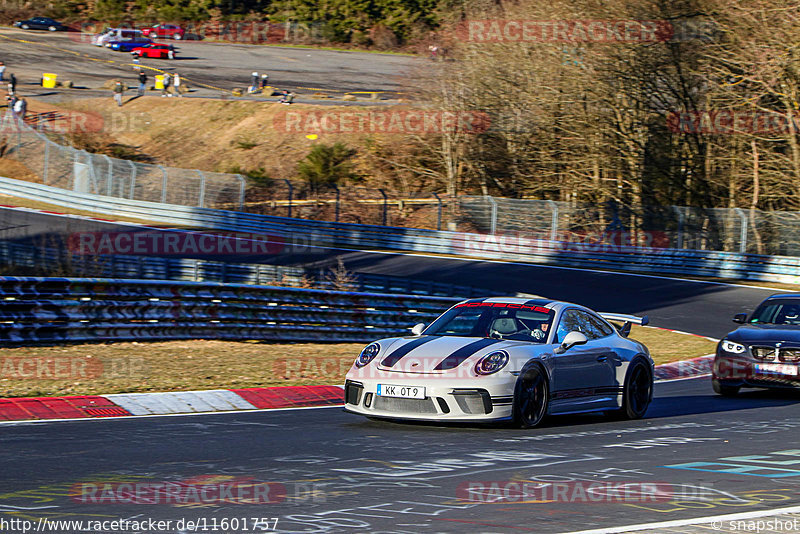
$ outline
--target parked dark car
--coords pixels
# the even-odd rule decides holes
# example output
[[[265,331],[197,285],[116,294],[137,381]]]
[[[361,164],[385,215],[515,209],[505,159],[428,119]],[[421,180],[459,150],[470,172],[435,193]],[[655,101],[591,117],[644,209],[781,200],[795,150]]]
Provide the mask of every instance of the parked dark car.
[[[26,20],[15,22],[14,26],[27,30],[36,30],[59,31],[67,31],[68,27],[53,19],[45,17],[33,17],[33,18]]]
[[[113,50],[121,52],[130,52],[137,48],[139,48],[153,43],[150,39],[144,39],[140,38],[136,40],[124,41],[112,41],[108,42],[106,46],[107,46]]]
[[[725,336],[718,344],[712,372],[712,384],[716,393],[726,396],[736,395],[742,387],[769,388],[800,388],[800,294],[778,294],[769,297],[759,305],[749,318],[745,312],[734,316],[733,321],[743,325]]]

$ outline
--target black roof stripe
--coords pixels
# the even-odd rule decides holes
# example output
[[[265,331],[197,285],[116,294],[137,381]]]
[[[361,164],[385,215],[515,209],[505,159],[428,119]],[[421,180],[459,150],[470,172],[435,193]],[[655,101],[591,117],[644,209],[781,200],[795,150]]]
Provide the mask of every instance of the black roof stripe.
[[[524,305],[531,306],[541,306],[543,307],[553,302],[553,300],[547,299],[532,299],[525,302]]]

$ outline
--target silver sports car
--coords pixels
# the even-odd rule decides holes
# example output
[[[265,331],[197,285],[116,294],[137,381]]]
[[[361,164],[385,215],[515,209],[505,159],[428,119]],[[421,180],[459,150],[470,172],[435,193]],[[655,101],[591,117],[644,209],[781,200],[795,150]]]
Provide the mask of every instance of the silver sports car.
[[[427,326],[418,323],[411,331],[413,335],[377,340],[363,349],[346,375],[344,410],[369,417],[441,421],[480,421],[513,420],[522,427],[529,428],[538,425],[546,415],[592,412],[610,412],[623,418],[642,418],[652,398],[654,366],[648,350],[643,344],[627,338],[632,324],[647,325],[647,317],[595,312],[580,305],[543,299],[487,298],[464,301],[452,307]]]

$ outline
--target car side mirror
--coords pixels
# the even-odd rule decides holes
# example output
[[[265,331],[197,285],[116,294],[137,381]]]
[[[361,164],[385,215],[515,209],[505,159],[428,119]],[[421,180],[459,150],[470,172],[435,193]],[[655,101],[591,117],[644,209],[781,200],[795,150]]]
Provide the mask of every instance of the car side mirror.
[[[418,336],[422,333],[425,328],[425,324],[423,323],[418,323],[411,328],[411,331],[412,335]]]
[[[583,344],[587,343],[588,339],[583,333],[576,331],[572,331],[567,334],[564,339],[560,346],[556,348],[555,352],[558,354],[564,353],[565,352],[574,346]]]
[[[747,314],[745,313],[739,313],[733,316],[733,322],[742,324],[746,322],[747,318]]]

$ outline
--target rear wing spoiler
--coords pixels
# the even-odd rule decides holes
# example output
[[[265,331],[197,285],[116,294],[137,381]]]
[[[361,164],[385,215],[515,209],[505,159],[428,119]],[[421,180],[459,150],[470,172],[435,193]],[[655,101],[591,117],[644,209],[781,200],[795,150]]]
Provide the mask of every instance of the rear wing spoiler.
[[[609,313],[599,313],[600,316],[609,321],[614,322],[619,322],[623,323],[622,327],[618,329],[620,334],[624,337],[627,337],[630,333],[632,324],[635,324],[643,326],[649,324],[649,318],[647,315],[640,317],[625,314]]]

